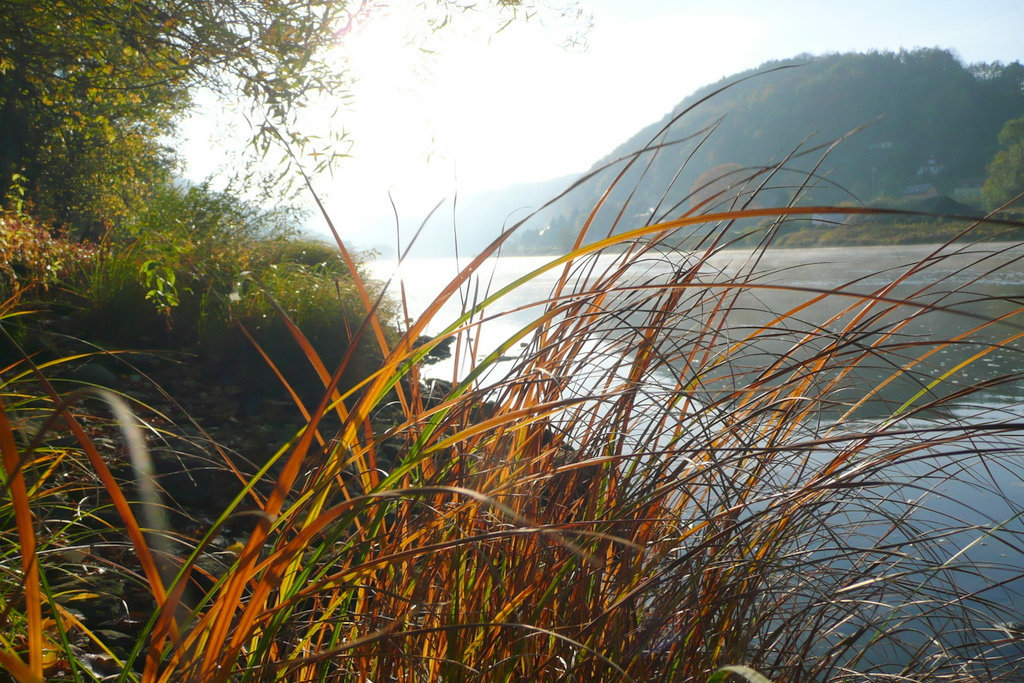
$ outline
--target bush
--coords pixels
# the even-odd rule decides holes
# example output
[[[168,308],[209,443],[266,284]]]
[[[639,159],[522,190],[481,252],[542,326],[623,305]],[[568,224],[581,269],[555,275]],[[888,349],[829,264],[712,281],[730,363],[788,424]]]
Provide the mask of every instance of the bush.
[[[88,243],[75,242],[24,215],[6,212],[0,214],[0,293],[10,294],[27,287],[37,284],[47,287],[69,277],[76,269],[86,266],[96,255],[96,248]]]
[[[291,209],[263,210],[227,192],[218,192],[204,184],[185,188],[169,185],[162,188],[144,213],[119,236],[120,241],[129,243],[136,258],[164,283],[170,283],[176,300],[183,301],[182,293],[189,292],[199,298],[209,294],[227,296],[243,272],[260,269],[266,266],[266,242],[286,242],[296,235],[301,214]],[[156,301],[165,308],[165,315],[171,313],[165,301]]]
[[[336,247],[303,236],[296,224],[301,215],[291,210],[263,211],[228,194],[215,192],[203,185],[184,189],[167,186],[148,212],[125,230],[112,232],[98,248],[50,238],[41,228],[33,232],[38,244],[20,239],[21,232],[3,233],[17,257],[9,260],[22,283],[27,276],[23,263],[37,263],[35,270],[61,274],[60,287],[37,300],[42,316],[12,320],[8,327],[27,351],[47,361],[97,350],[146,351],[159,354],[166,362],[144,362],[154,380],[182,382],[201,377],[226,388],[228,395],[200,392],[208,400],[192,409],[213,410],[220,419],[225,411],[217,402],[245,400],[236,417],[249,422],[267,418],[265,406],[289,403],[290,395],[261,353],[269,355],[305,402],[315,403],[324,381],[294,337],[292,324],[298,325],[313,348],[330,363],[338,363],[348,350],[367,308]],[[351,387],[371,373],[382,358],[375,342],[359,342],[340,385]],[[54,265],[71,253],[90,255],[71,273]],[[139,370],[109,357],[102,363],[118,375],[136,375]],[[286,428],[302,418],[294,406],[286,422],[280,408],[271,416]],[[7,362],[18,359],[16,350],[2,346],[0,360]],[[377,298],[381,291],[367,279],[370,297]],[[388,338],[396,336],[388,324],[381,329]],[[212,429],[211,417],[198,419]],[[379,310],[384,314],[390,310],[386,301]]]

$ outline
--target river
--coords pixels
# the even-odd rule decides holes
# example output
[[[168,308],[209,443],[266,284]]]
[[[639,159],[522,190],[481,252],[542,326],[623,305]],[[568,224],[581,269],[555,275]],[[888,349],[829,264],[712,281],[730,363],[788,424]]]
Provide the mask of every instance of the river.
[[[836,393],[835,405],[814,423],[823,433],[856,430],[860,423],[879,424],[900,413],[902,429],[939,442],[941,430],[975,424],[1009,424],[1008,429],[971,438],[966,452],[963,440],[931,449],[942,456],[912,461],[886,471],[893,478],[887,506],[893,517],[930,540],[921,544],[900,525],[898,550],[910,564],[894,559],[893,571],[902,570],[907,581],[920,581],[923,596],[936,580],[952,581],[978,619],[994,624],[1024,620],[1024,413],[1024,341],[1019,337],[1024,327],[1024,244],[988,244],[941,250],[929,245],[766,251],[724,251],[698,259],[684,254],[661,254],[640,259],[618,282],[654,283],[667,279],[683,265],[699,262],[699,283],[713,290],[716,283],[737,282],[727,318],[714,316],[717,299],[683,298],[675,332],[679,345],[687,344],[710,319],[722,325],[720,336],[745,347],[744,366],[718,378],[730,391],[752,380],[782,354],[793,353],[794,339],[861,334],[848,347],[870,355],[872,345],[896,324],[900,328],[888,351],[860,364]],[[516,335],[541,313],[563,271],[557,266],[523,283],[486,310],[486,322],[468,331],[479,344],[474,355],[480,357]],[[391,293],[404,298],[410,320],[419,317],[468,260],[428,259],[370,264],[374,276],[392,280]],[[438,334],[476,301],[552,261],[551,257],[504,257],[488,260],[432,318],[425,332]],[[852,524],[858,535],[849,544],[872,549],[883,535],[892,544],[894,527],[876,517]],[[673,384],[687,372],[684,354],[666,354],[667,359],[646,382]],[[610,253],[576,268],[570,281],[580,291],[589,291],[583,273],[602,273],[621,257]],[[527,352],[530,334],[512,342],[491,371],[493,379],[516,368],[517,354]],[[430,368],[431,375],[451,380],[464,376],[473,363],[464,356],[459,368],[450,360]],[[623,316],[614,330],[594,333],[614,354],[616,336],[636,312]],[[890,300],[914,299],[908,306],[861,298],[866,292]],[[858,397],[893,376],[870,401],[858,402]],[[858,316],[868,316],[860,326],[848,326]],[[962,389],[981,384],[982,389],[960,395]],[[833,294],[809,306],[820,292]],[[850,512],[842,511],[844,524],[851,524]],[[990,630],[993,640],[1002,637],[998,628]],[[778,333],[750,336],[767,328]],[[589,386],[583,381],[575,391],[586,392]],[[772,322],[786,312],[785,324]],[[884,438],[872,447],[887,448]]]
[[[917,341],[952,338],[984,321],[1009,314],[1024,304],[1024,245],[996,244],[962,249],[961,253],[933,258],[937,247],[932,245],[773,250],[758,254],[737,250],[721,251],[705,259],[700,270],[718,279],[736,278],[741,272],[754,287],[745,291],[729,317],[729,325],[737,330],[759,327],[781,312],[791,310],[813,297],[815,291],[841,290],[852,295],[875,291],[903,275],[912,264],[927,263],[886,296],[900,298],[929,286],[933,293],[918,300],[941,307],[920,316],[901,333]],[[394,261],[381,260],[371,263],[371,273],[382,280],[392,279],[391,294],[404,297],[410,318],[418,318],[469,259],[409,259],[398,268]],[[475,329],[481,351],[492,349],[517,332],[540,312],[563,270],[554,268],[526,282],[487,309],[488,322]],[[488,260],[468,283],[440,309],[426,329],[434,335],[450,324],[467,305],[552,261],[552,257],[502,257]],[[960,369],[951,378],[950,387],[1023,371],[1020,354],[1024,344],[1015,340],[1004,352],[994,352]],[[983,401],[994,406],[1013,405],[1024,398],[1024,382],[1015,381],[996,384],[971,397],[971,405]],[[802,321],[808,331],[857,300],[852,296],[831,296],[792,319]],[[966,344],[944,348],[929,357],[922,374],[948,371],[973,350]],[[1024,313],[973,336],[974,341],[1004,340],[1023,328]],[[646,259],[635,267],[647,280],[670,273],[678,258]],[[434,376],[450,378],[465,373],[465,368],[456,370],[450,361],[431,369]],[[787,338],[760,347],[766,356],[786,347]],[[615,254],[600,256],[594,271],[599,272],[616,258]],[[888,316],[888,320],[921,312],[906,306]],[[889,402],[896,400],[890,388]],[[756,268],[749,265],[756,256]]]

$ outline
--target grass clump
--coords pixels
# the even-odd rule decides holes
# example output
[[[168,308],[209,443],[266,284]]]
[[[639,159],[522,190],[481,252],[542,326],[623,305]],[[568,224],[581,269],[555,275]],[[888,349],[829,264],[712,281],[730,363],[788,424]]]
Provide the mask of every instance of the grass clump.
[[[716,196],[677,217],[588,243],[585,226],[571,252],[494,291],[473,284],[508,234],[467,265],[400,336],[389,331],[388,312],[348,258],[346,275],[329,259],[264,271],[252,282],[276,293],[271,305],[321,385],[315,401],[301,400],[306,422],[249,475],[222,449],[208,448],[205,463],[235,483],[229,498],[202,515],[172,503],[182,488],[156,473],[164,492],[155,499],[135,483],[147,480],[147,453],[170,443],[172,428],[139,406],[139,418],[100,419],[79,409],[86,396],[57,393],[26,357],[6,368],[0,438],[5,464],[2,598],[7,619],[0,662],[17,680],[99,678],[111,672],[124,680],[698,680],[757,671],[781,680],[1013,680],[1024,661],[1021,637],[1021,512],[1012,492],[1023,483],[1021,425],[1011,411],[962,408],[973,394],[1019,383],[1018,372],[959,382],[960,371],[997,354],[1020,355],[1019,302],[994,317],[981,312],[990,301],[966,280],[928,277],[962,257],[984,272],[1015,264],[1018,247],[938,246],[919,262],[883,274],[883,282],[798,288],[802,300],[783,310],[758,308],[761,295],[795,287],[759,269],[774,228],[736,269],[713,269],[712,258],[731,244],[733,222],[809,214],[823,208],[715,208]],[[350,344],[333,358],[322,357],[302,326],[286,322],[320,300],[289,299],[276,278],[345,278],[364,310],[344,313]],[[84,615],[54,577],[75,567],[106,568],[131,599],[111,616]],[[550,273],[554,284],[537,310],[494,349],[480,347],[481,329],[514,290]],[[457,374],[428,392],[420,376],[427,353],[450,342]],[[361,380],[344,387],[358,343],[373,344],[379,361]],[[919,332],[934,316],[953,313],[965,325],[945,338]],[[180,515],[161,527],[140,520],[164,505]],[[93,474],[69,478],[76,491],[62,498],[61,467]],[[445,303],[464,301],[453,321],[440,317]],[[264,360],[287,381],[288,369],[267,352]],[[1007,558],[976,552],[985,544],[999,544]],[[132,428],[140,418],[151,435],[141,440]],[[17,417],[34,405],[36,423]]]
[[[334,247],[305,235],[298,227],[304,216],[290,209],[261,210],[227,192],[216,192],[206,185],[183,187],[168,185],[160,188],[147,210],[122,227],[110,229],[99,245],[53,238],[45,225],[33,228],[33,240],[18,240],[2,253],[7,295],[17,295],[19,309],[39,309],[39,315],[10,322],[9,330],[26,352],[47,360],[86,355],[76,363],[92,366],[88,374],[107,378],[99,383],[122,390],[128,377],[149,376],[158,383],[211,378],[235,400],[245,396],[244,418],[261,418],[261,404],[288,404],[292,401],[252,342],[274,357],[304,400],[315,402],[322,383],[307,362],[290,329],[300,325],[309,343],[331,364],[339,362],[353,343],[353,358],[340,385],[350,387],[369,373],[381,358],[373,342],[356,343],[354,332],[364,314],[352,275]],[[0,341],[0,356],[14,362],[18,352]],[[293,408],[287,429],[294,430],[302,416]],[[150,356],[106,351],[152,351]],[[75,362],[61,367],[74,373]],[[209,422],[220,423],[223,410]]]

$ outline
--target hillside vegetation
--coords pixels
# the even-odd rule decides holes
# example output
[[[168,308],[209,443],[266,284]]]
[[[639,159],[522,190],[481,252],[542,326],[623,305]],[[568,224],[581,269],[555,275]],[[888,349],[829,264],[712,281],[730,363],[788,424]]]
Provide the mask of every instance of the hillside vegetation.
[[[551,253],[566,249],[599,197],[625,165],[616,161],[639,149],[653,148],[632,165],[591,226],[593,235],[605,235],[614,221],[617,232],[691,211],[743,205],[756,188],[758,205],[805,205],[868,204],[943,213],[977,213],[983,205],[981,190],[990,163],[1000,147],[999,134],[1006,122],[1024,115],[1024,67],[1020,63],[964,65],[949,51],[937,49],[801,57],[763,64],[693,92],[661,120],[638,132],[594,165],[595,175],[562,202],[548,224],[521,235],[518,243],[535,251],[542,242]],[[901,240],[902,225],[892,230],[878,229],[867,242],[883,243]],[[951,233],[939,230],[930,241],[941,241]],[[796,231],[807,226],[807,219],[786,229]],[[936,196],[948,198],[944,204],[934,204]],[[863,234],[850,243],[865,243]]]

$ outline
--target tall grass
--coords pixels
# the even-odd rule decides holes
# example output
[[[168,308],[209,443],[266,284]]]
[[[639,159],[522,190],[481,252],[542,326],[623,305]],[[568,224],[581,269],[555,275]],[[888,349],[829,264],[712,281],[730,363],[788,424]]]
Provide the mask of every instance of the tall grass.
[[[976,392],[1019,382],[1018,372],[959,384],[960,371],[995,354],[1020,356],[1020,301],[996,324],[981,313],[983,298],[964,286],[923,278],[959,253],[985,269],[992,251],[947,244],[875,285],[800,289],[803,300],[787,310],[756,310],[762,293],[795,288],[757,268],[773,229],[735,272],[711,272],[711,258],[729,245],[733,221],[821,213],[821,208],[750,209],[741,192],[728,207],[720,195],[672,219],[589,242],[584,228],[573,250],[495,292],[471,287],[504,237],[467,265],[394,343],[367,289],[354,280],[368,315],[351,333],[377,343],[384,361],[354,389],[341,395],[336,387],[355,353],[328,367],[296,326],[288,327],[325,386],[318,405],[301,405],[308,422],[252,479],[236,473],[241,491],[214,520],[196,531],[151,528],[142,513],[154,506],[127,483],[145,470],[144,448],[135,439],[130,458],[80,409],[85,397],[55,392],[29,357],[4,372],[0,437],[4,468],[1,603],[5,621],[0,662],[15,679],[264,681],[269,680],[706,680],[723,666],[746,665],[778,680],[1012,680],[1024,664],[1022,581],[1021,507],[1014,497],[1024,480],[1021,423],[1011,412],[964,412],[960,407]],[[559,274],[539,312],[496,348],[481,348],[479,329],[510,292],[544,273]],[[92,623],[74,605],[98,592],[94,582],[61,583],[58,576],[114,571],[126,595],[127,613]],[[441,397],[418,381],[427,352],[451,338],[458,375]],[[947,339],[914,332],[932,316],[955,311],[966,324]],[[468,292],[459,317],[441,320],[442,306]],[[133,634],[130,644],[108,642],[111,631]],[[1005,560],[974,552],[998,544]],[[952,370],[934,362],[949,352],[957,359]],[[431,343],[415,346],[422,334],[440,330]],[[771,168],[746,180],[756,188]],[[673,247],[683,234],[689,239],[685,253]],[[136,462],[134,472],[110,463]],[[21,419],[31,405],[39,419]]]

